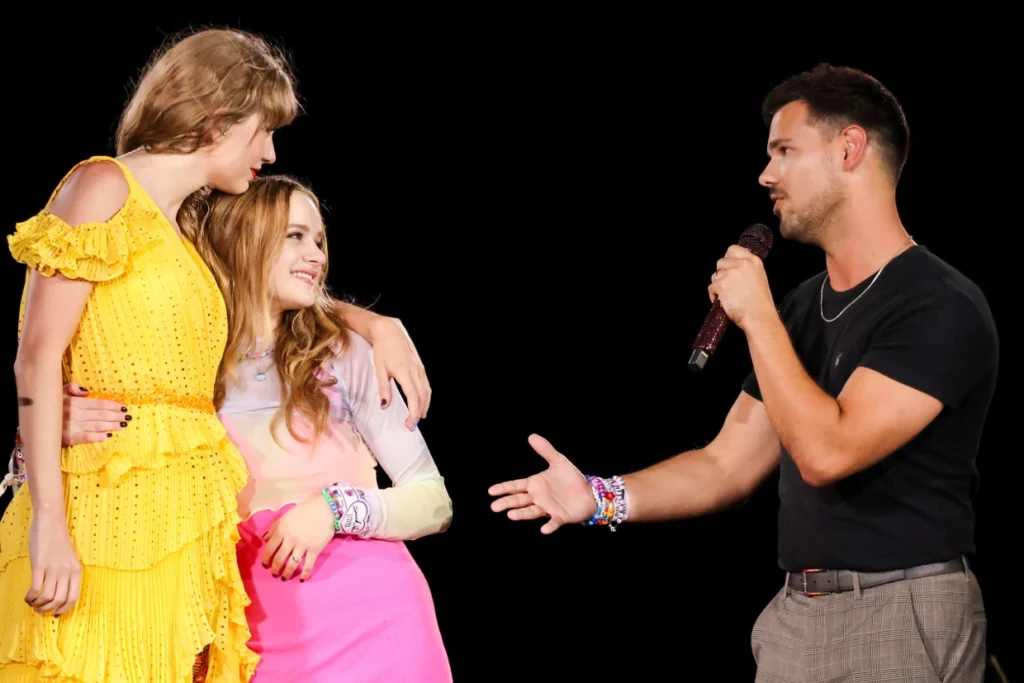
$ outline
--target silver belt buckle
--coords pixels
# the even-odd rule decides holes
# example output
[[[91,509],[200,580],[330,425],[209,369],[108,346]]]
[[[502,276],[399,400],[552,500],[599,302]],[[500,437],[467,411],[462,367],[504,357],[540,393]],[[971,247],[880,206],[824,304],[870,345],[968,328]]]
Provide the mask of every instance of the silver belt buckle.
[[[804,596],[816,596],[828,594],[827,591],[808,591],[807,575],[810,573],[819,573],[827,570],[819,569],[806,569],[801,572],[803,589]]]

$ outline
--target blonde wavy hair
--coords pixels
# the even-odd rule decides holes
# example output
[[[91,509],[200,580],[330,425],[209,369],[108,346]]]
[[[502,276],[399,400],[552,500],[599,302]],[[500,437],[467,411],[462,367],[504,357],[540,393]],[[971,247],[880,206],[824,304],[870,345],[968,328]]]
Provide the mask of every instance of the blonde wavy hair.
[[[224,132],[233,125],[256,113],[261,114],[263,126],[272,131],[291,123],[300,111],[294,76],[284,54],[264,39],[241,30],[205,29],[172,41],[156,52],[143,71],[132,96],[122,115],[116,134],[118,156],[142,148],[153,153],[191,153],[210,142],[215,134]]]
[[[305,184],[287,174],[256,177],[246,192],[237,195],[214,191],[196,209],[195,244],[221,288],[227,305],[229,332],[224,356],[218,373],[214,401],[218,408],[222,406],[228,382],[236,380],[238,363],[244,354],[255,351],[254,345],[257,338],[267,339],[271,333],[271,272],[285,242],[291,200],[295,192],[304,193],[321,210],[319,199]],[[314,438],[323,432],[327,424],[329,405],[323,389],[336,383],[333,378],[321,378],[318,371],[323,364],[346,348],[348,327],[335,299],[328,292],[326,286],[328,247],[325,233],[322,248],[325,260],[315,288],[315,303],[307,308],[283,312],[277,321],[274,348],[274,361],[281,378],[284,398],[272,424],[286,418],[289,431],[295,439],[304,440],[293,428],[292,417],[296,411],[308,418],[315,428]]]

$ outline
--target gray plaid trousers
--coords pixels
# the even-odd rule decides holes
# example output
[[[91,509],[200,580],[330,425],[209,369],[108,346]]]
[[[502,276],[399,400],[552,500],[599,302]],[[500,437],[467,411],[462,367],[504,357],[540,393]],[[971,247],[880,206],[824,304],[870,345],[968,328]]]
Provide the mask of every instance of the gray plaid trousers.
[[[982,683],[986,662],[986,617],[980,587],[974,574],[968,569],[950,574],[899,581],[857,591],[808,597],[784,586],[757,618],[750,641],[757,666],[757,683],[863,683],[886,682],[915,683]]]

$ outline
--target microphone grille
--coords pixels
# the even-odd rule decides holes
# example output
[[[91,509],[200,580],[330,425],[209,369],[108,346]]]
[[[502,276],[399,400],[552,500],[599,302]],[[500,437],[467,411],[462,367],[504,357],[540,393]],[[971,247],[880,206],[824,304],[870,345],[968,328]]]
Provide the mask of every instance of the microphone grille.
[[[772,247],[773,243],[773,234],[768,227],[760,223],[756,223],[749,226],[741,235],[738,241],[738,245],[746,249],[763,260],[766,258]]]

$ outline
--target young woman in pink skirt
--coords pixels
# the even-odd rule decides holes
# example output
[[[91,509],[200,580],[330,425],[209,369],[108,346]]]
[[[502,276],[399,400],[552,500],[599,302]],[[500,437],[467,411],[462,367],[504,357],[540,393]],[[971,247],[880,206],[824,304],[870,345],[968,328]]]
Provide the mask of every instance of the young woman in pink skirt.
[[[353,683],[386,682],[444,683],[452,679],[428,584],[403,541],[445,531],[452,517],[451,501],[421,432],[393,383],[391,405],[381,406],[381,381],[370,344],[346,325],[341,306],[325,292],[327,249],[318,200],[309,189],[285,175],[257,178],[242,195],[214,194],[198,206],[198,248],[216,276],[227,302],[230,333],[215,393],[219,417],[249,467],[249,483],[239,496],[240,532],[237,560],[251,603],[245,612],[252,637],[249,645],[260,657],[253,682]],[[378,489],[376,466],[382,467],[393,485]],[[67,430],[72,441],[92,429],[83,423]]]

